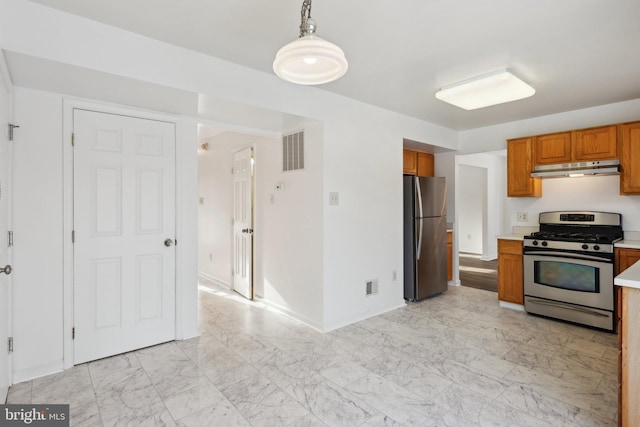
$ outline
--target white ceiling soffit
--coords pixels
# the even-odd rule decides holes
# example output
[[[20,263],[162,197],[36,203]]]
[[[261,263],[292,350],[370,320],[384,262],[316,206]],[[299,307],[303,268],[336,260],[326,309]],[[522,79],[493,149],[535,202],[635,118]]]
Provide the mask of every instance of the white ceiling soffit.
[[[320,87],[327,90],[454,129],[461,130],[640,98],[640,55],[635,54],[640,36],[640,1],[634,0],[494,0],[487,2],[472,0],[406,0],[400,1],[324,0],[313,3],[312,15],[318,25],[318,35],[340,46],[349,60],[349,72],[339,80]],[[239,1],[235,0],[191,0],[187,1],[129,0],[92,1],[82,0],[31,0],[39,3],[269,73],[277,50],[298,36],[302,0]],[[437,100],[434,95],[441,87],[506,67],[537,91],[531,98],[472,111],[465,111]]]
[[[12,83],[16,86],[46,91],[167,113],[188,116],[216,122],[216,127],[224,127],[238,131],[252,131],[257,134],[263,131],[281,133],[300,128],[310,121],[301,117],[237,103],[125,77],[21,54],[3,50]]]
[[[71,65],[25,55],[4,50],[4,54],[12,81],[15,86],[28,88],[97,100],[167,113],[193,116],[197,115],[197,94],[167,87],[151,83]]]

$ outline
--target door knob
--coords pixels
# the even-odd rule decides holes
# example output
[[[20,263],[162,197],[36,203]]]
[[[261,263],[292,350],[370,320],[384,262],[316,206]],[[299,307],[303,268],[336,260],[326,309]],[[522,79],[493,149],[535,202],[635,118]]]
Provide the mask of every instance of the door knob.
[[[174,243],[172,239],[167,239],[164,241],[164,245],[167,247],[169,247],[173,245]]]
[[[11,265],[7,265],[3,268],[0,268],[0,273],[5,273],[7,275],[11,274],[12,270],[12,269]]]

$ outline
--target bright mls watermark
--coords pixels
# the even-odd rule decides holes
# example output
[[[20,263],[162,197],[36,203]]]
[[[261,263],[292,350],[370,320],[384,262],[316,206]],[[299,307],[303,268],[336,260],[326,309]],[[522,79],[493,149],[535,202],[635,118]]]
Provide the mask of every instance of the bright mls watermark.
[[[0,405],[0,427],[28,426],[47,427],[69,427],[69,404],[63,404],[48,405],[44,404],[34,405],[14,404]]]

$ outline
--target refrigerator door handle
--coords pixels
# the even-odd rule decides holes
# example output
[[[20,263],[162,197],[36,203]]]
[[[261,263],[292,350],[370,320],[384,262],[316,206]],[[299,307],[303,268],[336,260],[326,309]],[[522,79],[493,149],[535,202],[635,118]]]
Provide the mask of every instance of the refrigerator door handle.
[[[418,198],[419,214],[420,219],[419,224],[419,232],[417,245],[416,252],[416,259],[420,259],[421,249],[422,245],[423,229],[423,225],[424,221],[422,220],[423,214],[423,208],[421,192],[420,182],[418,177],[415,177],[416,186],[416,190]]]

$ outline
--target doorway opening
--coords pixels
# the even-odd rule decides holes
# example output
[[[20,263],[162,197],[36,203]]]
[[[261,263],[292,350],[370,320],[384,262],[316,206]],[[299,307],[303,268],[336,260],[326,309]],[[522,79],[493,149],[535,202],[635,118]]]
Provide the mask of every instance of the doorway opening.
[[[498,152],[473,154],[457,156],[457,176],[456,191],[457,209],[459,278],[461,285],[497,292],[497,243],[496,236],[504,232],[504,219],[503,208],[506,196],[505,155],[502,150]]]
[[[248,299],[263,296],[262,265],[262,228],[265,205],[265,180],[269,171],[275,167],[272,163],[272,155],[264,155],[276,150],[280,139],[269,136],[265,136],[242,132],[201,124],[199,128],[198,161],[198,270],[199,286],[213,289],[220,287],[235,291]],[[244,216],[237,208],[250,203],[248,199],[241,203],[236,190],[242,188],[242,183],[233,171],[239,169],[238,154],[252,151],[253,175],[253,213],[249,209]],[[246,245],[249,238],[253,251]],[[246,190],[250,191],[251,185],[248,181]],[[240,222],[238,218],[245,216],[245,221]],[[247,281],[240,280],[243,274]]]

